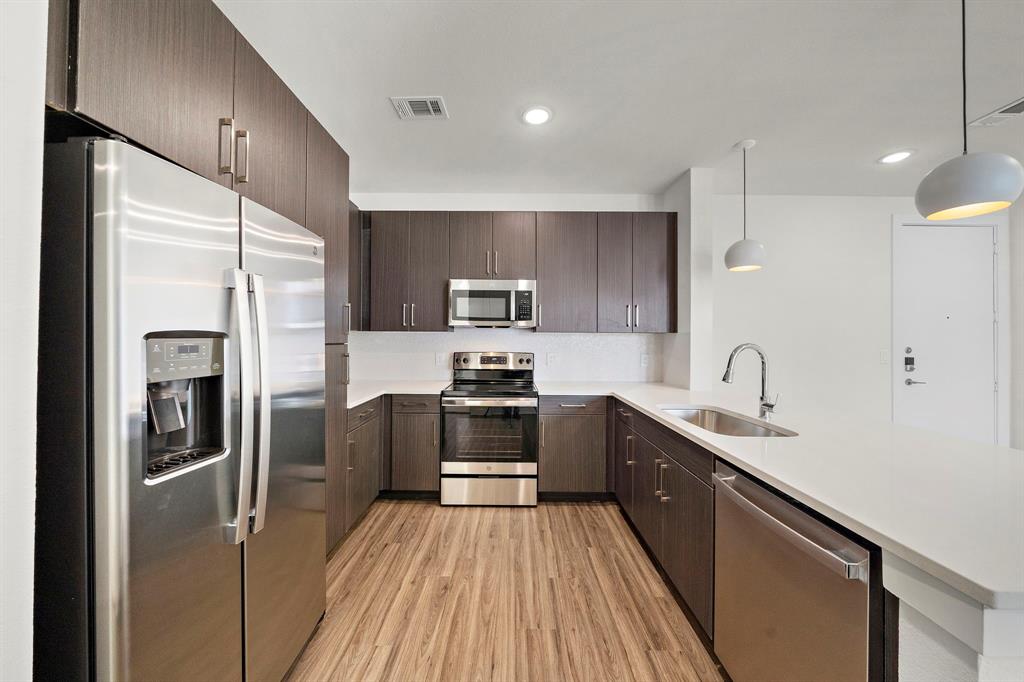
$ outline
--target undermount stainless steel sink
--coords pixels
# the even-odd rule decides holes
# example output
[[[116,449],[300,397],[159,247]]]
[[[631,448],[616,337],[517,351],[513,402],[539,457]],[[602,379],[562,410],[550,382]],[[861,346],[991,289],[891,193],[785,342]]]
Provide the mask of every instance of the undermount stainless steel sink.
[[[706,406],[684,406],[658,405],[659,409],[669,415],[683,420],[698,427],[721,435],[741,437],[791,437],[799,434],[779,426],[718,408]]]

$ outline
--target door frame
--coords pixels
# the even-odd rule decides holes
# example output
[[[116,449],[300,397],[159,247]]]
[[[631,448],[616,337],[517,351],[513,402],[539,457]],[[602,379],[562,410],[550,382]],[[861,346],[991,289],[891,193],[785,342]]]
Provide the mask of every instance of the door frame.
[[[993,246],[996,261],[993,284],[995,308],[994,315],[996,330],[994,335],[995,419],[995,444],[1008,447],[1010,432],[1010,311],[1009,220],[1007,210],[975,218],[947,221],[929,221],[918,215],[893,214],[891,218],[890,244],[890,418],[895,424],[895,372],[892,365],[898,356],[895,335],[895,263],[896,229],[905,226],[932,227],[972,227],[992,230]]]

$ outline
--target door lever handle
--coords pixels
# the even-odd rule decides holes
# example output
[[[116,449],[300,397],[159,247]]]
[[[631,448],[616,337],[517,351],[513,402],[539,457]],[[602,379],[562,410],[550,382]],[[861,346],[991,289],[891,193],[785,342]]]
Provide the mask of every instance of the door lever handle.
[[[904,381],[905,385],[910,386],[917,384],[927,384],[927,382],[925,381],[917,381],[909,378]]]

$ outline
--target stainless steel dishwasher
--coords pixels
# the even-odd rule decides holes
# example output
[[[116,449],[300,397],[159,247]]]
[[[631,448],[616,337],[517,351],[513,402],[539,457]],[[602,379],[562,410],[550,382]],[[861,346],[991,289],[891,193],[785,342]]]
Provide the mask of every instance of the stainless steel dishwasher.
[[[867,680],[869,676],[870,550],[839,533],[719,461],[715,474],[715,587],[714,650],[734,682],[802,682]]]

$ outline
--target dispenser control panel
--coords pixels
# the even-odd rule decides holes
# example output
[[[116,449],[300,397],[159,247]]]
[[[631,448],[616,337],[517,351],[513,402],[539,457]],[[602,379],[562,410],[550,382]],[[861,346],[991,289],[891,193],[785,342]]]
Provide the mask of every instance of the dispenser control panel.
[[[169,338],[151,337],[146,340],[147,382],[152,383],[179,379],[196,378],[223,374],[224,367],[223,339],[217,337],[195,338]]]

